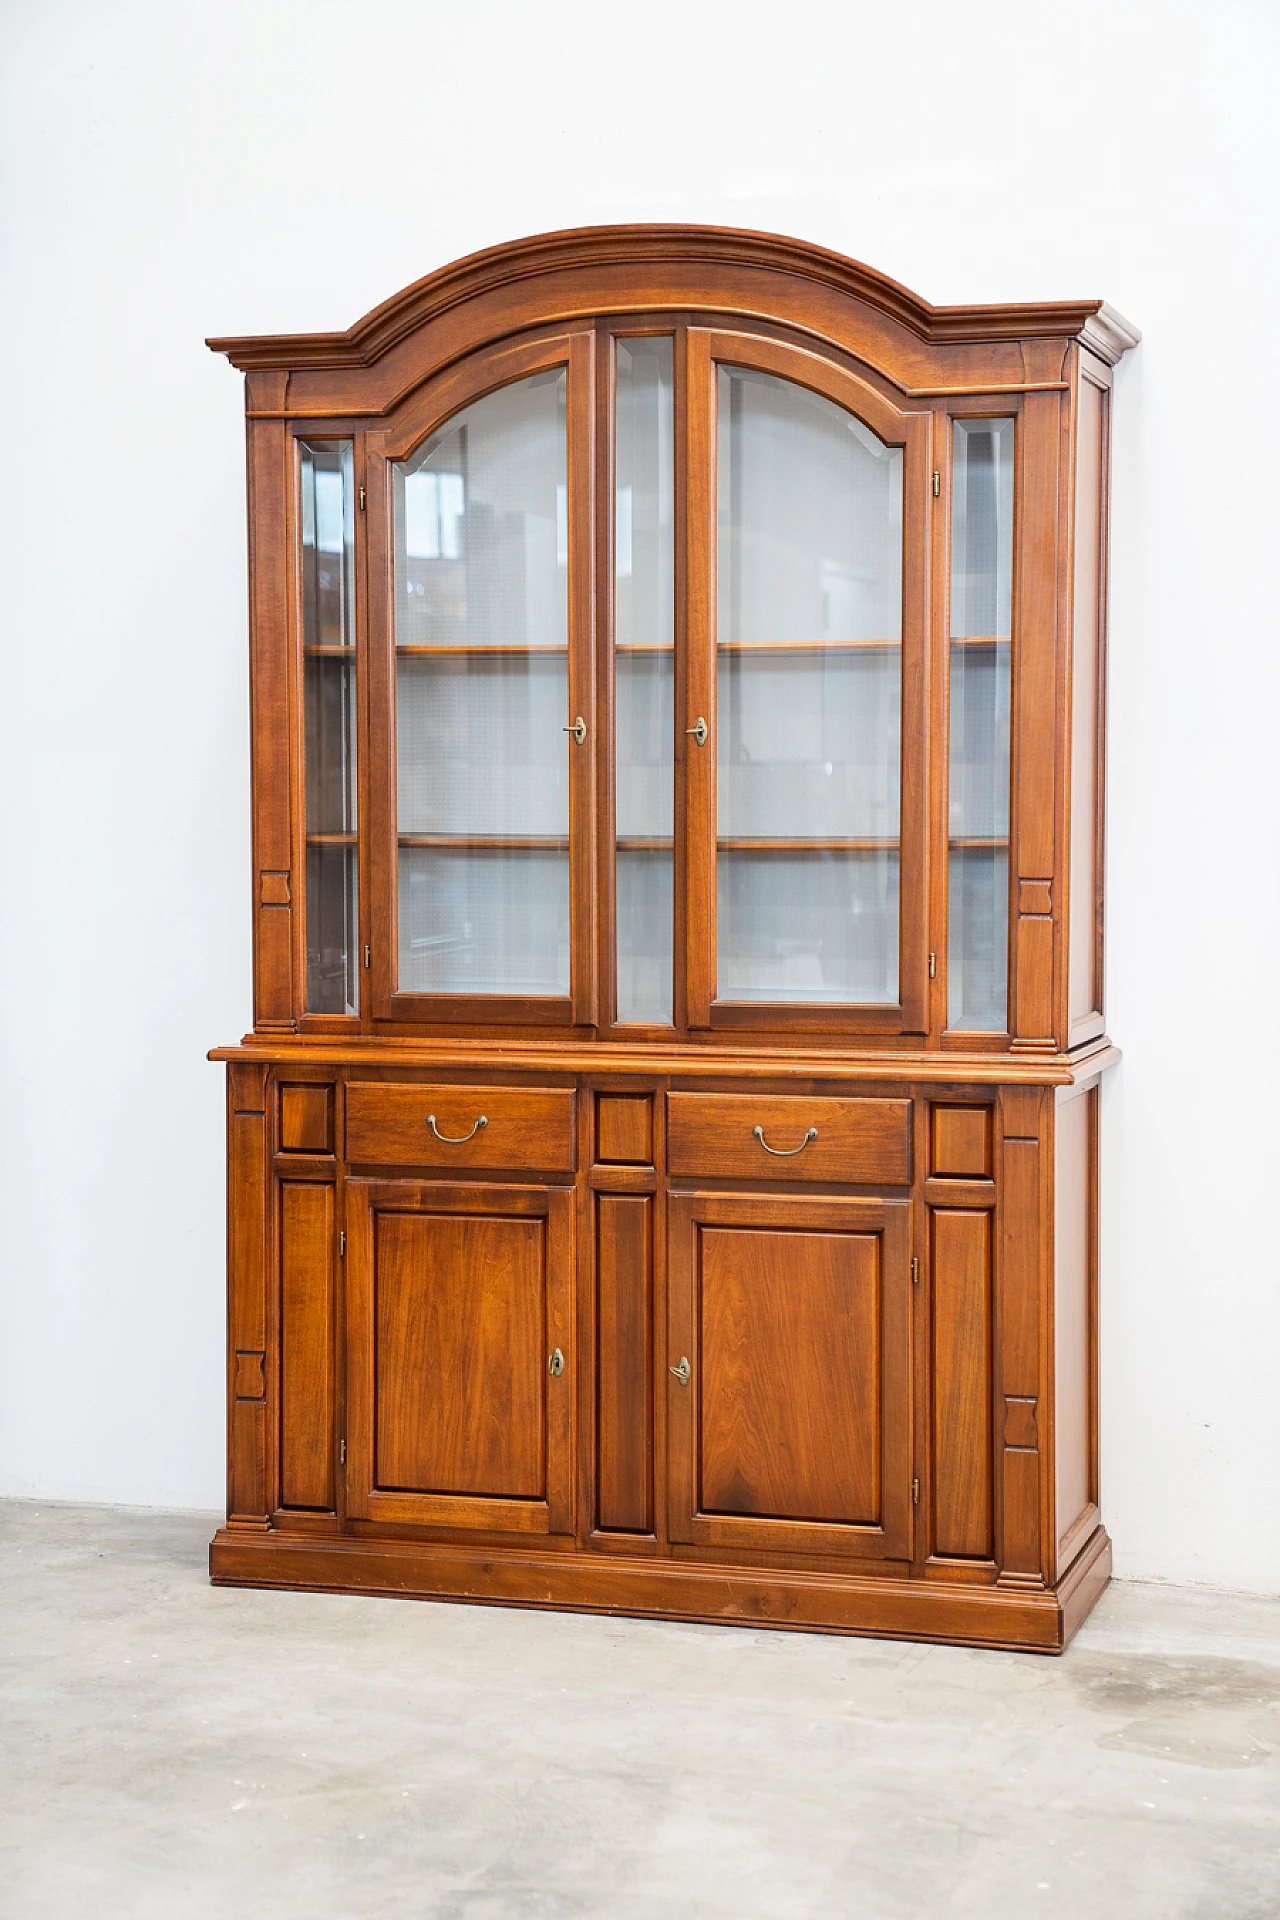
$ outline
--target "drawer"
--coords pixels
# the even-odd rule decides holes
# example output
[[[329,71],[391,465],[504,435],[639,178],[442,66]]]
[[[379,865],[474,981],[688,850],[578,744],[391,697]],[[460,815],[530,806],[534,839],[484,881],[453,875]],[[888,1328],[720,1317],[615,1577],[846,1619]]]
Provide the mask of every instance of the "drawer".
[[[668,1095],[668,1165],[672,1176],[717,1176],[758,1180],[786,1179],[896,1185],[910,1182],[910,1100],[733,1094],[672,1093]]]
[[[576,1165],[575,1136],[576,1095],[572,1090],[468,1085],[349,1083],[346,1090],[345,1158],[352,1163],[442,1168],[523,1169],[551,1172],[572,1171]]]

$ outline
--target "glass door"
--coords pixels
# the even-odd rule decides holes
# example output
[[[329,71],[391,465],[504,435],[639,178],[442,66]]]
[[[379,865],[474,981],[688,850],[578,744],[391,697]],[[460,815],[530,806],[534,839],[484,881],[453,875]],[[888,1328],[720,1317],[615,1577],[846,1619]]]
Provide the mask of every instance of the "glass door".
[[[703,639],[694,637],[695,603],[691,600],[689,743],[691,924],[696,870],[706,891],[701,950],[691,957],[690,1002],[710,1025],[799,1025],[817,1029],[922,1029],[924,1008],[923,677],[927,421],[898,414],[882,397],[826,361],[761,338],[690,332],[690,576],[702,569],[707,585]],[[701,473],[694,415],[705,408]]]
[[[489,384],[404,451],[388,446],[385,473],[390,495],[390,606],[394,785],[382,793],[388,830],[374,839],[394,846],[394,869],[383,881],[394,902],[380,972],[395,982],[382,1004],[402,1018],[568,1020],[590,988],[589,967],[577,965],[576,953],[589,939],[590,913],[584,894],[592,746],[590,679],[573,637],[584,611],[573,582],[574,553],[590,549],[590,499],[581,497],[586,465],[571,454],[571,422],[578,406],[572,351],[552,359],[545,348],[500,356],[503,372],[522,360],[536,364],[494,386],[483,365],[470,370],[469,385]]]
[[[674,338],[669,335],[619,336],[614,343],[613,417],[614,859],[614,944],[615,1016],[617,1023],[669,1026],[673,1020],[673,980],[675,665],[675,482],[673,374]]]
[[[953,1031],[1006,1031],[1007,1025],[1011,672],[1014,524],[1014,418],[955,418],[952,427],[948,827],[948,1027]]]

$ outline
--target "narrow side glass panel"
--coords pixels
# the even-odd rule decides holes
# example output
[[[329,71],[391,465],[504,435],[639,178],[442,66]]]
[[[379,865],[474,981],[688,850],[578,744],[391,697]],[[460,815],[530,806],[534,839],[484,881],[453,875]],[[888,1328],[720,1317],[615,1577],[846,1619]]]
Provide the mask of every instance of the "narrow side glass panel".
[[[512,383],[465,408],[394,471],[395,638],[397,659],[398,985],[400,992],[564,996],[570,991],[567,557],[567,374],[561,367]]]
[[[304,659],[307,1011],[348,1016],[358,1012],[358,866],[356,796],[356,668],[355,663],[353,449],[350,440],[300,442]]]
[[[674,702],[674,490],[673,341],[668,336],[620,339],[616,347],[615,421],[616,921],[617,1019],[621,1022],[671,1023],[672,1017]]]
[[[984,419],[953,422],[951,585],[949,835],[948,1026],[957,1030],[1004,1031],[1007,1027],[1010,739],[1010,654],[1013,571],[1014,420]]]
[[[899,995],[899,919],[903,449],[883,443],[861,420],[829,400],[785,379],[737,367],[718,368],[717,700],[717,998],[740,1001],[893,1004]]]

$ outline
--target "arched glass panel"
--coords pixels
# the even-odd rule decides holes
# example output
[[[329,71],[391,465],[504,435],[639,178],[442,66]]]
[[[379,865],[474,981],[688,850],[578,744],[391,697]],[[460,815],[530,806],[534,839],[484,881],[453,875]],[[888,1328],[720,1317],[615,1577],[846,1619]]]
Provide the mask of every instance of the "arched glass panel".
[[[884,444],[860,419],[821,395],[771,374],[723,364],[718,370],[717,533],[717,998],[742,1001],[896,1003],[899,996],[899,921],[903,449]]]
[[[394,535],[398,820],[399,990],[403,992],[564,996],[570,989],[566,421],[567,372],[555,369],[513,383],[468,406],[394,471]]]

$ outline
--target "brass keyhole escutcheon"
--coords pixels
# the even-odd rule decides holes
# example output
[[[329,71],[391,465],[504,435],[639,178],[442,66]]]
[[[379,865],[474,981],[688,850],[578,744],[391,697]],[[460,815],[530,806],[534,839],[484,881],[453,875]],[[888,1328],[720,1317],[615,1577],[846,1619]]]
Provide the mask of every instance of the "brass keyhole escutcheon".
[[[572,735],[576,743],[580,746],[585,743],[587,736],[587,725],[582,716],[577,716],[572,726],[564,726],[561,730]]]
[[[565,1358],[562,1351],[558,1347],[553,1350],[548,1360],[548,1373],[553,1377],[558,1377],[563,1373],[565,1365]]]
[[[704,746],[709,736],[709,728],[705,717],[699,716],[694,726],[686,730],[688,734],[692,736],[699,747]]]
[[[682,1386],[688,1386],[691,1376],[690,1364],[686,1356],[681,1356],[677,1365],[671,1366],[669,1370]]]

